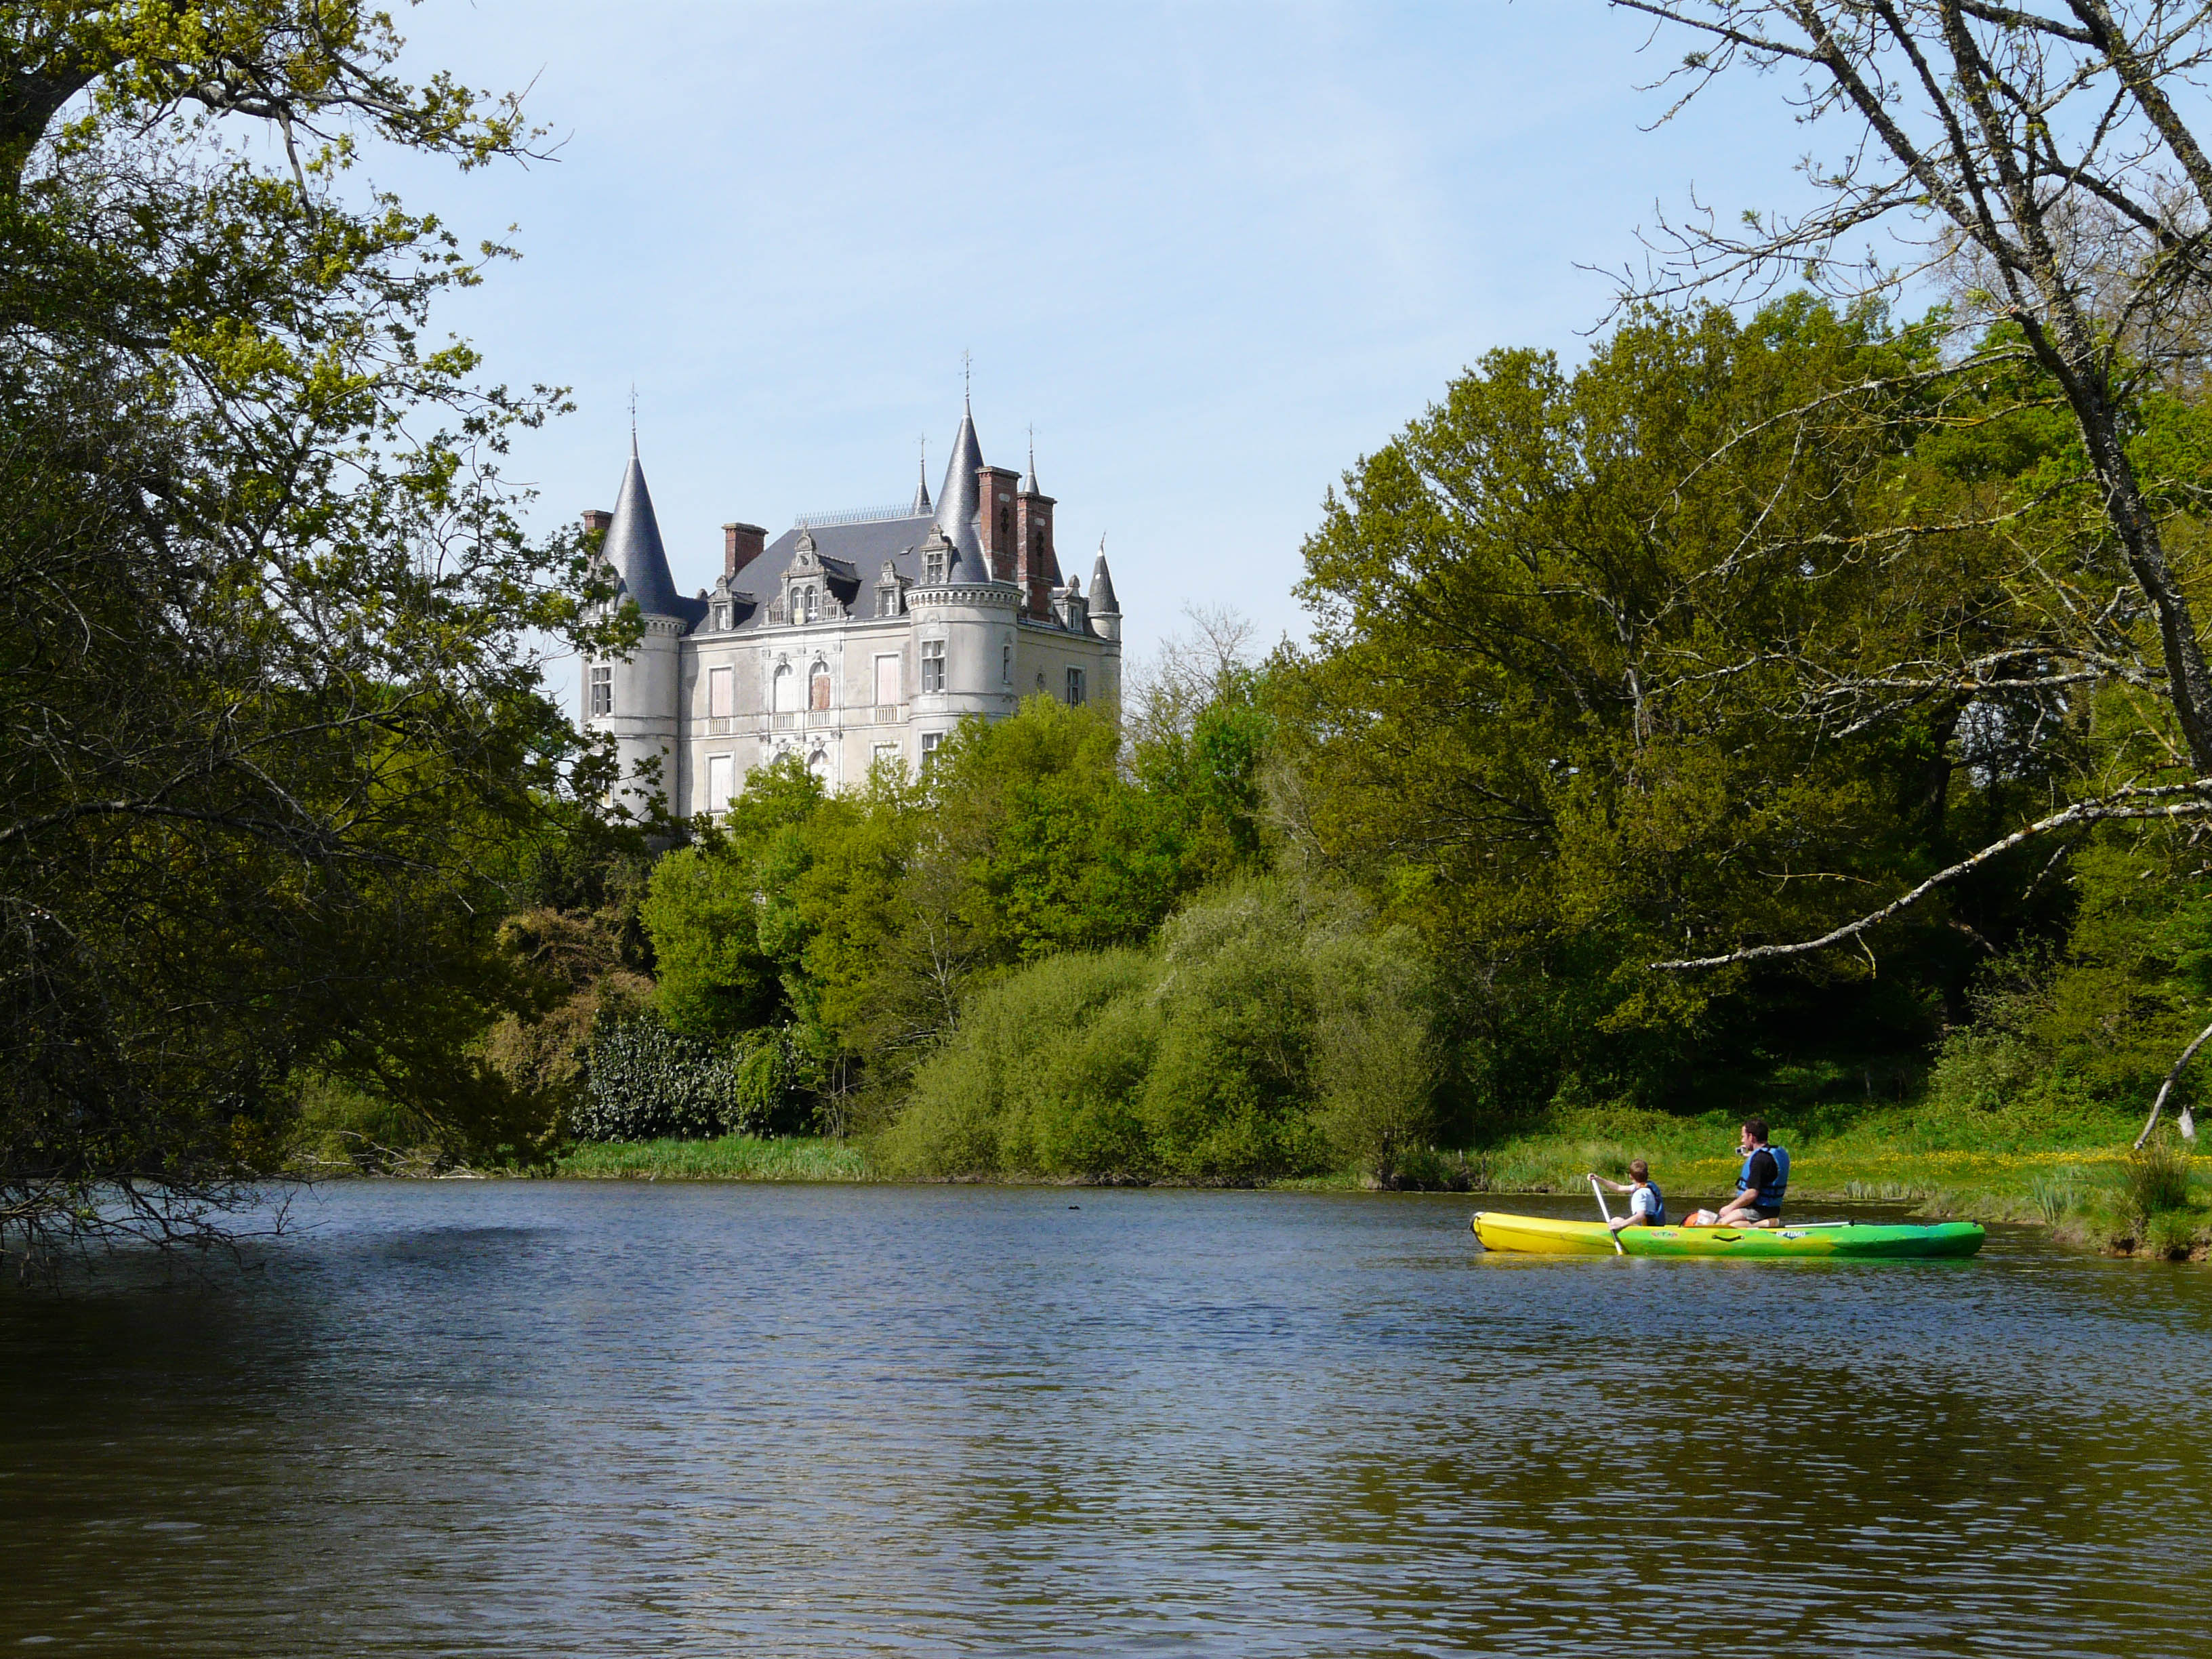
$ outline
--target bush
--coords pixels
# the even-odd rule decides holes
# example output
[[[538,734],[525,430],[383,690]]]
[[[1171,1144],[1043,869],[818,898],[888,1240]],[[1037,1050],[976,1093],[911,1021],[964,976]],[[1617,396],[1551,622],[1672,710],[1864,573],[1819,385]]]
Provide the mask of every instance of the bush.
[[[1154,953],[1123,950],[1053,956],[1002,979],[969,1002],[956,1035],[917,1071],[913,1096],[873,1148],[886,1173],[930,1176],[1014,1173],[1238,1184],[1317,1173],[1348,1161],[1387,1183],[1406,1158],[1433,1139],[1434,1053],[1426,971],[1402,934],[1373,930],[1361,908],[1343,896],[1264,880],[1219,890],[1172,920]]]
[[[570,1128],[577,1139],[587,1141],[639,1141],[664,1137],[701,1139],[726,1134],[769,1135],[788,1127],[793,1065],[787,1037],[775,1030],[752,1031],[727,1047],[671,1031],[653,1012],[602,1018],[590,1043],[589,1087],[572,1110]]]
[[[1144,994],[1153,974],[1149,958],[1134,951],[1053,957],[995,983],[969,1001],[955,1038],[919,1067],[909,1102],[876,1144],[876,1157],[890,1174],[932,1176],[1025,1170],[1048,1175],[1092,1173],[1142,1177],[1153,1172],[1133,1103],[1152,1064],[1158,1018]]]

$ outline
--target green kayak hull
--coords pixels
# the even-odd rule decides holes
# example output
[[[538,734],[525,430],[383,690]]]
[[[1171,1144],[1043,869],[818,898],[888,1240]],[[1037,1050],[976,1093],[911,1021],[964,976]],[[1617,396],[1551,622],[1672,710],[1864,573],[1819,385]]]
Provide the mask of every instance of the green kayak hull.
[[[1619,1234],[1622,1253],[1633,1256],[1764,1259],[1922,1259],[1972,1256],[1982,1248],[1986,1232],[1979,1224],[1950,1222],[1925,1225],[1868,1225],[1853,1223],[1816,1224],[1775,1228],[1632,1227]],[[1471,1225],[1487,1249],[1542,1254],[1613,1255],[1613,1237],[1602,1223],[1478,1212]]]

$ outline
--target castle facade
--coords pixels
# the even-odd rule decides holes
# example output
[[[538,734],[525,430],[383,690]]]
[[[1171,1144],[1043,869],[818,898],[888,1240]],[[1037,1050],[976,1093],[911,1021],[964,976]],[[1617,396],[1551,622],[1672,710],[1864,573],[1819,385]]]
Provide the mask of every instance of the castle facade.
[[[750,770],[788,752],[831,788],[860,782],[878,762],[919,769],[965,716],[1004,719],[1027,696],[1047,694],[1072,704],[1120,701],[1121,615],[1102,546],[1086,597],[1076,578],[1062,576],[1054,539],[1054,501],[1038,489],[1032,453],[1028,477],[984,463],[971,414],[965,410],[935,506],[922,480],[908,506],[805,516],[772,543],[756,524],[726,524],[720,580],[689,599],[676,590],[635,446],[613,511],[584,514],[617,583],[617,604],[634,599],[642,616],[643,635],[628,658],[590,658],[583,665],[584,727],[613,736],[632,800],[657,793],[677,816],[723,812]]]

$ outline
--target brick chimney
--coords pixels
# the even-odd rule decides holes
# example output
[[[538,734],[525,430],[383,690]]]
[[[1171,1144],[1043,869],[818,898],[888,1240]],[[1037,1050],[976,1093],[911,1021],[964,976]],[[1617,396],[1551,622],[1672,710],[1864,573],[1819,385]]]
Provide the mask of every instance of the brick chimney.
[[[1051,591],[1060,580],[1053,533],[1054,498],[1024,489],[1016,499],[1017,560],[1014,579],[1022,591],[1024,609],[1030,615],[1041,618],[1049,613]]]
[[[609,511],[599,509],[586,509],[580,515],[581,523],[585,532],[604,533],[611,526],[612,514]]]
[[[994,581],[1015,582],[1018,547],[1015,519],[1015,505],[1020,476],[1012,470],[987,465],[977,469],[979,509],[983,544]]]
[[[750,524],[732,523],[725,525],[725,580],[733,580],[737,574],[763,553],[767,532],[763,527]]]

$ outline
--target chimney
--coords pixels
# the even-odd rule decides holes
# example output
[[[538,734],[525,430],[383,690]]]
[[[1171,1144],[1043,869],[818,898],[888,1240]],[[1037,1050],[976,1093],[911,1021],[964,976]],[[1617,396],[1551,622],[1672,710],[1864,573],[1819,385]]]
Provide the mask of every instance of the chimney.
[[[1017,540],[1014,508],[1020,476],[1012,470],[987,465],[977,469],[979,506],[981,537],[992,580],[1008,583],[1016,581]]]
[[[1013,579],[1023,592],[1023,604],[1030,615],[1040,617],[1049,612],[1051,591],[1060,580],[1053,531],[1054,498],[1024,489],[1016,501],[1017,560]]]
[[[597,532],[604,534],[611,526],[613,514],[609,511],[599,509],[584,510],[580,516],[582,526],[586,532]]]
[[[763,527],[750,524],[732,523],[725,525],[725,581],[733,580],[737,574],[763,553],[767,532]]]

